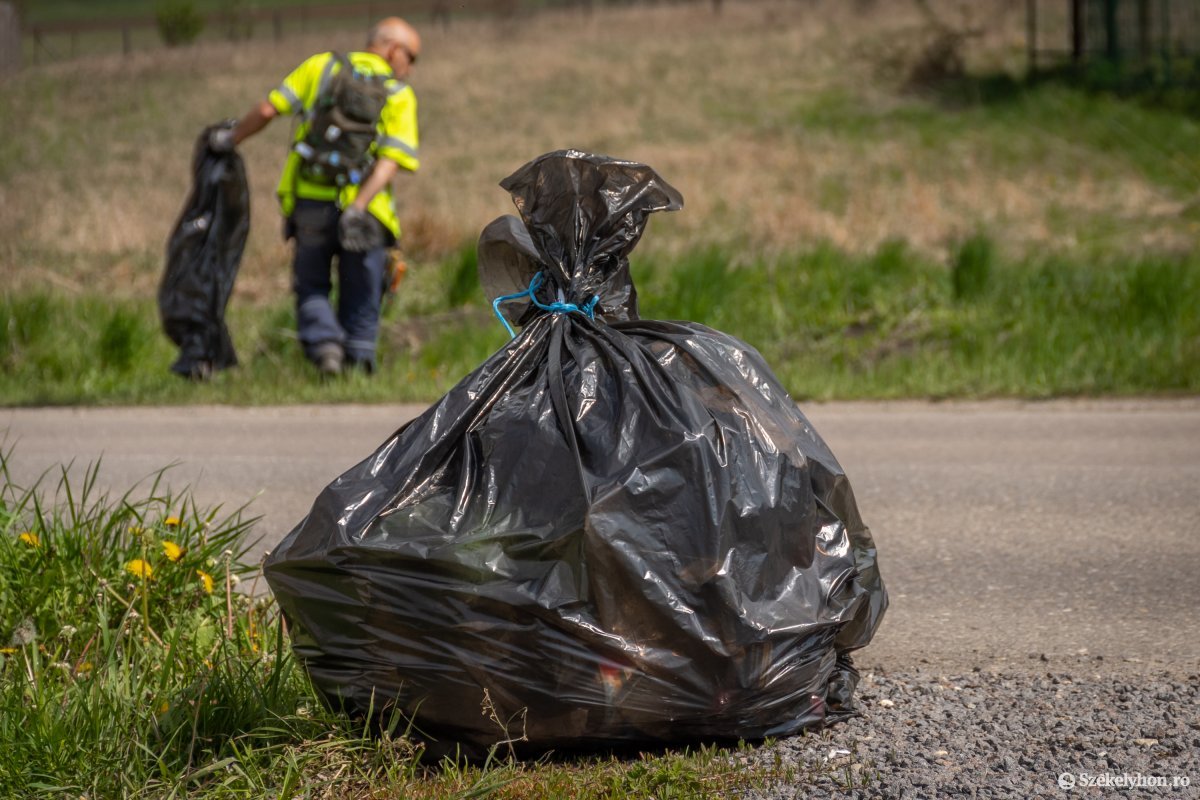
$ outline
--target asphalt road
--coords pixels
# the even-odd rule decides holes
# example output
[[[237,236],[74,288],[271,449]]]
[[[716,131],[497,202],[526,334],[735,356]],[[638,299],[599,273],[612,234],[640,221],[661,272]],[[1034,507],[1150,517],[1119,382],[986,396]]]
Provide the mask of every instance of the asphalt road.
[[[804,410],[838,456],[851,479],[864,517],[874,532],[892,605],[876,639],[857,659],[864,669],[1043,670],[1047,661],[1099,670],[1195,672],[1200,665],[1200,398],[1158,401],[808,404]],[[252,514],[261,514],[259,550],[267,549],[303,517],[316,493],[345,469],[363,458],[421,406],[365,407],[37,409],[0,409],[0,431],[6,430],[12,480],[26,486],[43,472],[74,461],[73,471],[101,458],[100,484],[120,493],[168,464],[167,481],[173,489],[190,487],[199,504],[232,508],[249,501]]]

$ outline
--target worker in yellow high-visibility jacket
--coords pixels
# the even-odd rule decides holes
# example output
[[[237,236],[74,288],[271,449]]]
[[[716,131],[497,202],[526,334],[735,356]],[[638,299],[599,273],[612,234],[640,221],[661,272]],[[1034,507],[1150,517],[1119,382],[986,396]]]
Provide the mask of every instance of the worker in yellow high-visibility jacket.
[[[329,51],[305,59],[265,100],[252,107],[232,128],[219,129],[209,142],[212,149],[229,151],[282,114],[300,117],[278,188],[281,209],[287,220],[287,236],[295,240],[294,285],[299,338],[309,359],[325,374],[336,374],[351,366],[374,371],[381,302],[386,282],[387,250],[400,236],[391,183],[400,169],[415,171],[419,168],[416,96],[406,79],[422,48],[418,32],[404,20],[394,17],[382,20],[370,29],[366,50],[340,56]],[[348,63],[357,74],[371,76],[386,89],[365,171],[332,182],[313,162],[305,141],[317,116],[317,103],[328,104],[330,82]],[[339,304],[336,314],[330,302],[332,263],[338,261]],[[340,132],[330,127],[327,139]]]

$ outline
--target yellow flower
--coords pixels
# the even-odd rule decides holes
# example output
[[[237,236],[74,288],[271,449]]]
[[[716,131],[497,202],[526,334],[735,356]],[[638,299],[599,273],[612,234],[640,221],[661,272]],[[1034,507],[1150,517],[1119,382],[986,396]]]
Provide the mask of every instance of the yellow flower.
[[[13,654],[17,652],[17,648],[13,647],[4,647],[0,649],[0,654],[4,654],[6,655]]]
[[[212,576],[205,572],[197,569],[196,573],[200,580],[206,594],[212,594],[214,585]]]
[[[164,525],[171,527],[178,527],[180,524],[180,518],[176,516],[168,516],[164,521]]]
[[[158,712],[160,716],[166,714],[169,709],[169,703],[165,700],[161,702],[158,708]]]
[[[153,570],[149,563],[141,559],[133,559],[125,567],[126,571],[144,580],[152,578]]]
[[[17,539],[32,547],[36,548],[40,547],[40,540],[37,534],[27,531],[21,533]]]
[[[163,540],[161,544],[164,554],[171,562],[178,562],[184,555],[186,550],[175,543],[168,540]]]

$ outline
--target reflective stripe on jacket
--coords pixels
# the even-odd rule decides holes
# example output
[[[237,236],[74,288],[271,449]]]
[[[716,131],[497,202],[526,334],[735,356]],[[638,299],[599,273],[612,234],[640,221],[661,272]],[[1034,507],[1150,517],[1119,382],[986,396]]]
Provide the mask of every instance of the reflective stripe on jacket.
[[[394,78],[387,82],[389,97],[377,126],[377,137],[370,150],[375,158],[386,158],[413,172],[419,168],[417,119],[417,102],[412,87]],[[299,119],[292,142],[300,142],[307,134],[311,121],[312,110],[334,74],[342,68],[331,51],[311,56],[285,78],[280,86],[269,93],[268,100],[281,115],[294,115]],[[289,151],[277,190],[283,215],[291,216],[296,198],[335,201],[343,208],[353,202],[358,190],[358,186],[335,187],[316,184],[305,179],[300,173],[302,161],[297,153]],[[398,238],[401,234],[390,184],[379,192],[368,205],[368,210]],[[347,57],[356,69],[372,75],[392,75],[392,71],[383,57],[367,52],[350,52]]]

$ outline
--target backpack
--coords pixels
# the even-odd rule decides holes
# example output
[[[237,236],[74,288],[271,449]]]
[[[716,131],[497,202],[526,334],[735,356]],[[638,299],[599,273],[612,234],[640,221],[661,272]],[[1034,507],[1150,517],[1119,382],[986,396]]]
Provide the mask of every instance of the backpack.
[[[301,172],[306,179],[320,184],[342,186],[361,183],[373,162],[371,147],[377,136],[376,126],[390,93],[387,84],[392,75],[373,75],[357,71],[346,56],[336,52],[331,54],[340,66],[319,96],[310,112],[311,123],[308,132],[293,148],[302,158]]]

